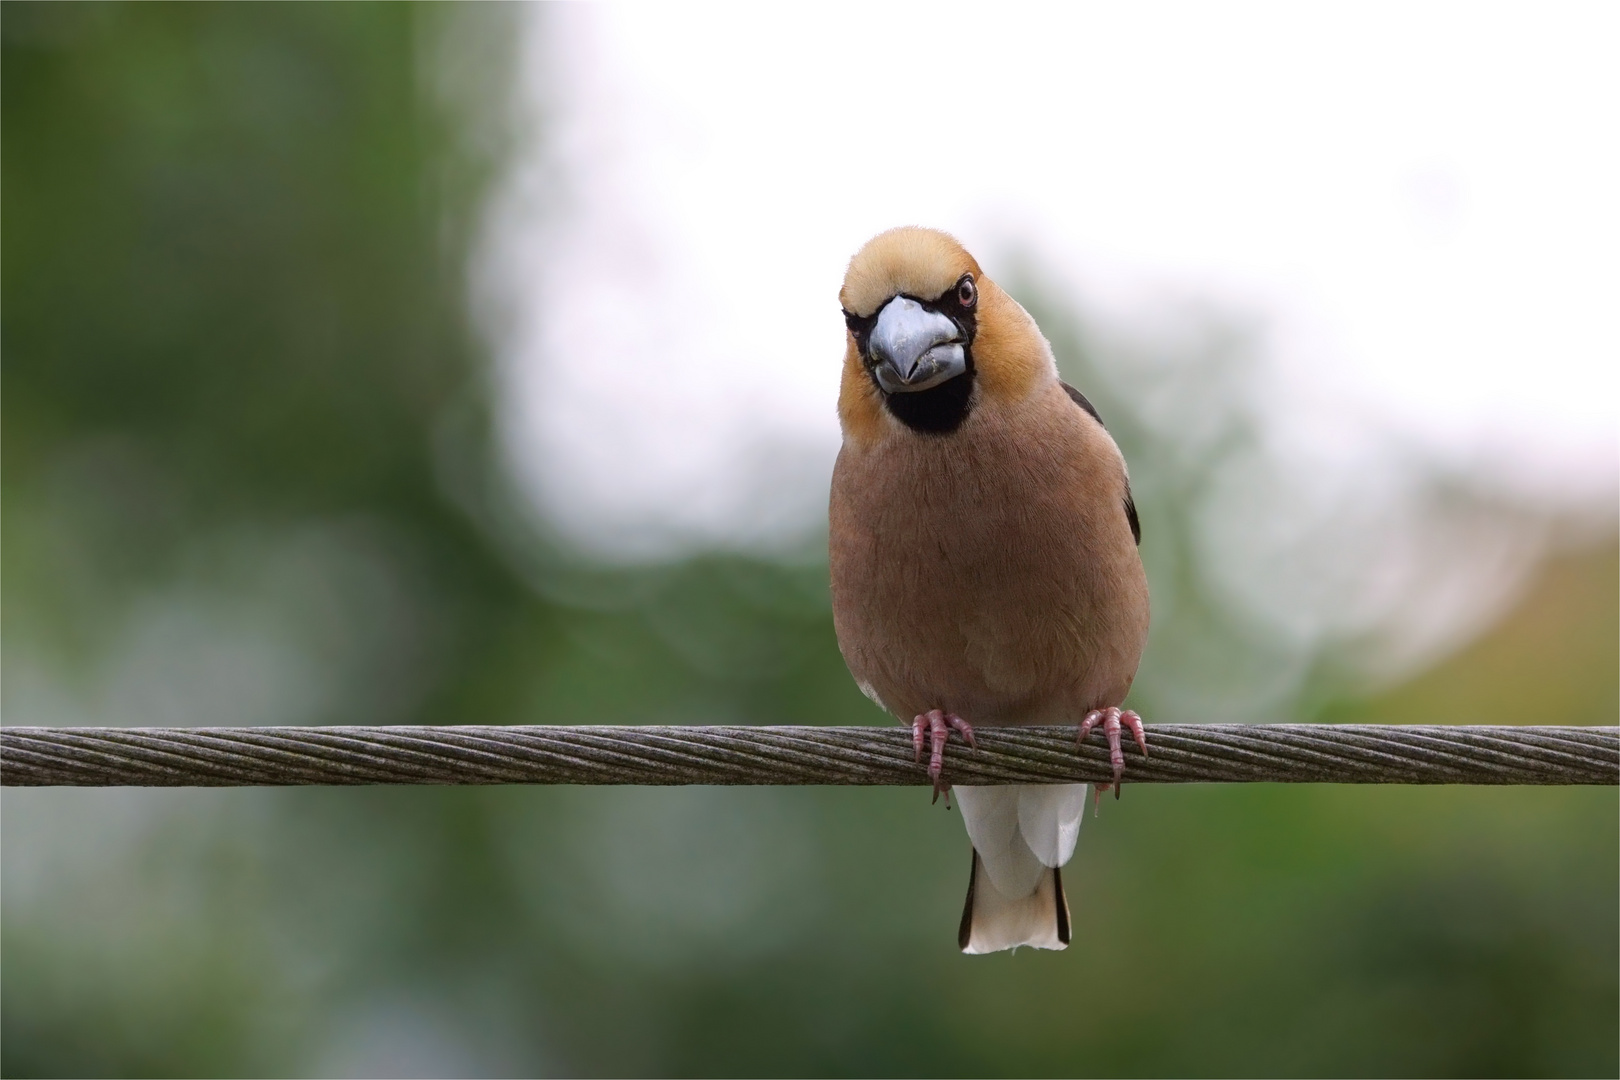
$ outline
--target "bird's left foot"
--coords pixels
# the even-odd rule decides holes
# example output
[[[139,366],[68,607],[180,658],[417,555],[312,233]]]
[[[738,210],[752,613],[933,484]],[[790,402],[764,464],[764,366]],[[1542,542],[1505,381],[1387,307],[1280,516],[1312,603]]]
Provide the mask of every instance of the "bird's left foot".
[[[915,716],[912,724],[914,745],[917,761],[921,763],[925,734],[930,738],[931,748],[928,775],[933,784],[935,803],[941,793],[947,791],[950,786],[942,781],[945,748],[951,730],[957,731],[969,746],[976,749],[972,727],[959,716],[937,709]]]
[[[1122,748],[1122,728],[1128,728],[1145,758],[1148,753],[1142,720],[1137,712],[1111,707],[1089,712],[1080,725],[1077,745],[1082,744],[1092,730],[1100,724],[1107,739],[1113,772],[1113,783],[1097,785],[1097,799],[1112,787],[1117,800],[1125,764]]]

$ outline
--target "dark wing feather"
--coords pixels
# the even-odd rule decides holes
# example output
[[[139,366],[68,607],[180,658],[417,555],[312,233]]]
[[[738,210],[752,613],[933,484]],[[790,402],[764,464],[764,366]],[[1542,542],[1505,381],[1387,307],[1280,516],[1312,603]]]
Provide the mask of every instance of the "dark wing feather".
[[[1083,394],[1073,386],[1066,383],[1061,383],[1062,387],[1072,400],[1101,425],[1103,421],[1095,408]]]
[[[1140,546],[1141,532],[1139,518],[1129,487],[1129,483],[1127,478],[1124,508],[1135,543]],[[1106,427],[1096,409],[1078,389],[1066,383],[1060,383],[1070,398],[1102,426]]]

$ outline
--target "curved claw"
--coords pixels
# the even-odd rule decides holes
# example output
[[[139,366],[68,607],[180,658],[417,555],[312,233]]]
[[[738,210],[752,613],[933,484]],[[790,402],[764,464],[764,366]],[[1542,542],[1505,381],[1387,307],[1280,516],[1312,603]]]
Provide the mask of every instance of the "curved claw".
[[[1124,710],[1121,714],[1120,720],[1130,731],[1144,758],[1148,756],[1148,750],[1143,723],[1139,715],[1134,710]]]
[[[915,717],[912,723],[914,748],[917,760],[921,761],[925,730],[929,736],[930,756],[927,772],[932,783],[934,792],[933,801],[937,802],[940,794],[946,792],[950,786],[943,781],[944,754],[950,731],[955,730],[971,748],[977,749],[971,725],[960,717],[935,709]]]
[[[950,728],[958,732],[970,748],[977,749],[973,729],[969,723],[960,717],[953,714],[945,714],[946,721]]]
[[[1113,770],[1112,783],[1097,786],[1098,802],[1103,792],[1112,789],[1118,800],[1125,763],[1122,747],[1122,726],[1130,731],[1144,758],[1149,754],[1141,717],[1136,712],[1115,707],[1090,711],[1084,718],[1080,726],[1077,746],[1083,743],[1092,730],[1100,723],[1108,742],[1110,762]]]

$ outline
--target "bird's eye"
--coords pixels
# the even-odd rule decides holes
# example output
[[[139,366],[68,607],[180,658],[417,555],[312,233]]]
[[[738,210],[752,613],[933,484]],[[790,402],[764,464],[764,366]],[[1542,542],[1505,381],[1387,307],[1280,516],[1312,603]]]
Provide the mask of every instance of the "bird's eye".
[[[957,299],[961,306],[965,308],[971,308],[976,301],[977,291],[971,275],[964,275],[956,287]]]

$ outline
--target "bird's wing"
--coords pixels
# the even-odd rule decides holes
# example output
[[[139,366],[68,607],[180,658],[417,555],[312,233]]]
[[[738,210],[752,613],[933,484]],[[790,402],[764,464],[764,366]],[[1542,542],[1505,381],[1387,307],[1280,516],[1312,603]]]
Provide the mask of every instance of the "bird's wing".
[[[1125,484],[1124,508],[1134,540],[1139,547],[1141,538],[1140,522],[1127,476]],[[1065,382],[1060,384],[1069,397],[1101,426],[1107,428],[1096,409],[1083,393],[1073,386]]]
[[[1087,413],[1101,425],[1106,426],[1095,408],[1080,390],[1063,381],[1062,386],[1069,397]]]

